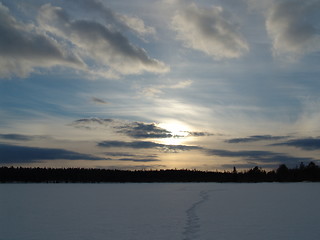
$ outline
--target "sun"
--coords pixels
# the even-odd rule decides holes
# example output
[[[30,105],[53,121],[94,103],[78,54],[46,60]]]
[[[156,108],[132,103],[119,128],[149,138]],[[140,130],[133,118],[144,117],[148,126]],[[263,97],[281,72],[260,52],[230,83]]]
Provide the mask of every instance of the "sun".
[[[190,129],[187,125],[181,122],[177,121],[167,121],[169,122],[160,123],[159,126],[160,127],[170,132],[172,136],[173,137],[167,138],[165,138],[161,139],[161,142],[167,145],[179,145],[186,141],[186,137],[189,135]]]

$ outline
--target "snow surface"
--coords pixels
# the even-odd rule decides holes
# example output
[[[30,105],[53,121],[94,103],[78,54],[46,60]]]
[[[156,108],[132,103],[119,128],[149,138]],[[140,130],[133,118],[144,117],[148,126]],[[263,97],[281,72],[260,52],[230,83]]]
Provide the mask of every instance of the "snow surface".
[[[259,183],[255,184],[205,183],[128,183],[126,184],[0,184],[0,240],[7,240],[136,240],[229,240],[248,240],[281,239],[300,240],[319,239],[320,233],[320,183]]]

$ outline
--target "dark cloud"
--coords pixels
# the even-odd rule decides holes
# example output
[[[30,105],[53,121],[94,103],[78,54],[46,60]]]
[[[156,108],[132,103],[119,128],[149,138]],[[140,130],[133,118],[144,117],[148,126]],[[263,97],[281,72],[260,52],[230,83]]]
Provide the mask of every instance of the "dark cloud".
[[[258,163],[282,164],[282,163],[290,165],[296,165],[302,162],[308,162],[313,161],[316,159],[305,157],[307,158],[293,157],[282,153],[278,153],[269,151],[233,151],[217,149],[207,149],[206,152],[209,155],[224,157],[241,158],[249,162],[249,163],[260,164]]]
[[[70,125],[77,128],[83,128],[89,130],[96,129],[98,125],[99,126],[103,126],[107,127],[111,125],[110,124],[114,123],[114,120],[112,119],[91,118],[85,118],[83,119],[79,119],[75,121],[73,121]]]
[[[92,155],[79,153],[63,149],[47,148],[30,147],[26,146],[20,146],[5,144],[0,144],[0,163],[27,163],[45,160],[55,160],[59,159],[68,160],[106,160],[103,158],[97,157]]]
[[[318,150],[320,149],[320,138],[301,138],[303,139],[298,139],[290,140],[286,142],[274,144],[271,145],[274,146],[279,146],[283,145],[290,146],[298,148],[305,150],[311,151]]]
[[[80,124],[86,124],[97,123],[102,125],[107,124],[114,121],[113,119],[109,119],[93,118],[83,118],[85,119],[80,119],[73,122],[72,124],[76,125],[78,124],[82,125]]]
[[[174,152],[178,151],[197,150],[201,149],[203,148],[197,146],[179,145],[169,145],[163,144],[147,141],[134,141],[130,142],[122,141],[103,141],[96,144],[100,147],[111,148],[116,147],[123,148],[144,149],[157,149],[161,150],[165,152]]]
[[[159,127],[154,123],[134,122],[127,122],[119,120],[113,119],[87,118],[89,119],[81,119],[74,121],[71,125],[77,127],[89,129],[94,129],[98,125],[106,127],[112,127],[116,132],[124,134],[130,137],[138,139],[153,138],[169,138],[174,137],[171,132],[163,128]]]
[[[137,155],[131,153],[117,152],[107,152],[103,153],[107,156],[118,157],[133,157]]]
[[[100,13],[106,18],[107,24],[96,22],[97,18],[93,16],[91,21],[88,17],[82,20],[75,20],[61,7],[53,6],[49,3],[42,6],[38,9],[38,14],[29,15],[30,19],[25,20],[25,22],[20,21],[11,13],[9,9],[0,2],[0,77],[9,78],[13,76],[26,77],[39,68],[51,68],[57,66],[71,68],[93,77],[97,77],[118,78],[122,75],[131,74],[139,74],[143,72],[163,73],[169,71],[169,67],[160,61],[149,57],[145,50],[132,44],[127,37],[123,35],[123,28],[130,29],[139,35],[148,34],[152,32],[152,28],[146,27],[141,19],[118,14],[105,7],[100,1],[69,1],[69,3],[78,6],[86,7],[85,10],[92,9],[100,9]]]
[[[286,53],[299,54],[297,55],[319,51],[320,46],[319,39],[320,33],[318,23],[320,20],[320,1],[283,0],[281,1],[274,1],[274,3],[267,15],[266,27],[269,34],[273,41],[273,48],[276,54]]]
[[[262,135],[253,135],[255,136],[251,136],[244,138],[235,138],[227,140],[224,142],[231,143],[240,143],[247,142],[264,141],[280,140],[283,139],[288,138],[288,136],[280,136]]]
[[[89,12],[94,13],[95,16],[99,15],[103,19],[105,20],[107,24],[115,24],[118,28],[126,30],[130,30],[140,35],[155,34],[155,29],[151,27],[145,26],[144,21],[137,17],[120,14],[115,12],[111,9],[104,5],[101,1],[97,0],[67,0],[68,4],[69,2],[72,7],[77,6],[79,10],[83,10],[87,16]]]
[[[126,161],[139,162],[154,162],[159,161],[161,160],[150,158],[151,159],[146,158],[142,159],[138,158],[121,158],[116,160],[122,161]]]
[[[169,138],[173,137],[173,136],[170,131],[167,130],[157,126],[153,123],[133,122],[134,123],[127,124],[123,126],[117,127],[121,130],[118,130],[119,133],[123,133],[131,137],[139,139],[142,138]]]
[[[40,67],[48,68],[59,65],[62,66],[66,66],[76,68],[83,68],[84,65],[80,58],[75,54],[68,51],[47,35],[36,30],[36,27],[31,24],[25,24],[15,19],[11,14],[8,8],[0,3],[0,77],[10,77],[13,75],[24,77],[35,70],[35,68]]]
[[[181,3],[184,5],[179,6],[179,10],[172,19],[172,26],[177,32],[177,39],[182,40],[186,47],[192,48],[203,52],[216,59],[231,58],[237,58],[247,52],[249,48],[247,43],[239,32],[238,25],[233,21],[231,16],[220,6],[200,7],[193,3],[188,5]]]
[[[185,132],[189,134],[187,136],[199,137],[206,136],[213,136],[214,134],[207,132],[197,132],[187,131]]]
[[[87,20],[72,20],[66,11],[60,7],[53,6],[50,4],[45,4],[40,8],[38,20],[40,27],[56,36],[65,40],[72,44],[77,51],[82,53],[83,57],[94,62],[96,66],[100,68],[102,75],[106,75],[113,76],[127,74],[138,74],[142,72],[152,72],[161,73],[166,72],[170,69],[165,64],[155,59],[150,58],[144,49],[135,46],[119,31],[118,31],[116,26],[112,26],[112,22],[106,25],[98,22]],[[98,69],[94,71],[98,73]]]
[[[107,104],[109,103],[99,98],[93,97],[92,96],[92,100],[94,103],[101,104]]]
[[[119,157],[129,157],[142,158],[140,157],[149,158],[156,158],[159,156],[155,154],[147,155],[142,155],[130,153],[120,152],[106,152],[104,153],[106,156]]]
[[[0,139],[8,140],[21,141],[29,141],[34,139],[34,137],[32,136],[17,134],[0,134]]]

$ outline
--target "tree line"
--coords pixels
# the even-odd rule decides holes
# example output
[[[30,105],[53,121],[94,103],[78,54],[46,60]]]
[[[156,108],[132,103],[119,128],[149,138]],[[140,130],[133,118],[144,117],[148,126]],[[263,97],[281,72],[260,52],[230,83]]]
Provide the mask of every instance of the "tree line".
[[[243,171],[239,171],[234,167],[232,171],[206,171],[182,169],[143,170],[121,170],[85,168],[44,168],[36,167],[32,168],[24,167],[0,167],[0,183],[7,183],[19,182],[24,183],[103,183],[150,182],[298,182],[305,181],[320,182],[320,167],[311,161],[307,166],[302,163],[298,167],[290,169],[284,164],[280,165],[276,170],[266,171],[257,166],[251,169]]]

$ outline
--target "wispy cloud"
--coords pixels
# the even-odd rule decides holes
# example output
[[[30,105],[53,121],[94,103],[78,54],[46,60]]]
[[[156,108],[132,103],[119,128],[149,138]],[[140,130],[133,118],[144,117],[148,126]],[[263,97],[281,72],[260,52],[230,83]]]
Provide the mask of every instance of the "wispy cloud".
[[[113,20],[108,22],[108,24],[103,24],[95,20],[85,19],[73,19],[66,10],[58,6],[54,6],[49,3],[40,7],[38,11],[38,16],[26,23],[20,21],[15,18],[7,7],[0,3],[0,77],[9,78],[13,76],[26,77],[31,73],[35,72],[38,68],[48,69],[56,66],[73,69],[87,74],[87,76],[96,76],[108,78],[117,78],[123,75],[132,74],[139,74],[144,72],[159,73],[169,72],[169,68],[166,64],[156,59],[149,57],[146,50],[133,44],[123,33],[123,26],[140,35],[144,35],[154,33],[153,28],[145,26],[143,21],[137,17],[132,17],[115,13],[98,1],[82,1],[78,4],[78,1],[69,1],[69,3],[76,4],[82,7],[86,6],[90,9],[98,10],[103,14]]]
[[[234,151],[218,149],[208,149],[204,151],[209,155],[224,157],[236,158],[240,158],[250,163],[256,163],[254,164],[265,163],[282,164],[297,165],[302,162],[307,162],[314,161],[315,159],[307,157],[295,157],[287,155],[287,154],[268,151],[249,150],[243,151]]]
[[[132,122],[115,119],[86,118],[88,119],[81,119],[74,121],[71,125],[78,128],[82,128],[92,130],[105,127],[113,129],[115,132],[119,133],[124,134],[132,138],[139,139],[146,139],[150,138],[151,139],[164,138],[187,137],[194,137],[211,136],[215,134],[207,132],[185,131],[181,131],[181,133],[187,133],[180,136],[174,134],[170,131],[164,128],[160,127],[155,123],[136,122]]]
[[[123,148],[144,149],[156,149],[160,150],[164,152],[172,152],[183,151],[194,150],[198,150],[202,149],[202,148],[198,146],[178,145],[169,145],[157,143],[149,141],[134,141],[130,142],[122,141],[102,141],[97,144],[97,146],[107,148]]]
[[[50,4],[45,4],[40,9],[38,18],[38,22],[42,29],[66,41],[72,45],[75,51],[85,59],[89,61],[93,61],[97,72],[100,69],[111,74],[119,75],[134,74],[138,74],[144,72],[148,72],[161,73],[166,72],[170,69],[164,63],[149,57],[144,49],[134,46],[121,32],[116,29],[110,28],[98,22],[90,20],[74,20],[63,8],[54,6]]]
[[[21,141],[29,141],[35,138],[34,137],[34,136],[25,135],[19,134],[0,134],[0,139],[8,140]]]
[[[59,159],[66,160],[106,160],[103,158],[98,157],[88,154],[84,154],[71,151],[63,149],[49,148],[40,148],[36,147],[20,146],[5,144],[0,144],[0,163],[8,164],[9,163],[30,163],[39,161],[50,160],[61,160]]]
[[[17,20],[14,16],[12,16],[8,8],[6,7],[0,2],[0,33],[1,31],[0,40],[0,77],[9,78],[13,76],[26,77],[29,73],[34,72],[36,68],[49,68],[55,66],[62,66],[80,69],[84,68],[84,63],[78,55],[65,49],[62,45],[42,32],[37,30],[37,26],[30,24],[26,24]]]
[[[119,28],[127,28],[141,36],[150,35],[154,35],[156,32],[155,28],[146,25],[144,21],[140,18],[136,16],[132,16],[121,14],[116,12],[104,5],[102,1],[96,0],[66,0],[74,6],[78,6],[78,8],[87,14],[91,11],[95,16],[99,15],[109,24],[111,23]]]
[[[187,135],[188,134],[187,136],[197,137],[208,136],[213,136],[214,134],[207,132],[200,132],[190,131],[186,131]]]
[[[91,118],[86,119],[81,119],[74,121],[71,125],[78,128],[84,128],[90,130],[100,128],[112,128],[115,132],[127,135],[127,136],[138,139],[147,138],[169,138],[174,136],[167,130],[158,126],[154,123],[134,122],[125,121],[117,119],[109,119]]]
[[[221,6],[200,7],[194,3],[185,6],[183,2],[176,12],[172,20],[172,25],[177,34],[177,39],[181,40],[186,47],[201,51],[216,59],[235,58],[239,57],[249,50],[248,44],[244,38],[240,33],[237,24],[232,21],[231,15],[224,10]]]
[[[184,80],[186,81],[181,81],[177,83],[173,84],[170,83],[161,85],[154,85],[146,87],[143,87],[141,91],[141,94],[148,97],[155,97],[160,95],[163,94],[165,89],[181,89],[189,87],[192,83],[192,81],[190,80]]]
[[[108,102],[107,102],[102,99],[95,97],[93,97],[91,98],[92,102],[99,104],[108,104]]]
[[[153,123],[147,124],[149,123],[137,122],[133,122],[116,128],[120,129],[116,132],[127,134],[125,135],[135,138],[169,138],[173,137],[172,133],[169,131],[160,127],[156,126],[157,125]]]
[[[145,158],[139,159],[141,158],[121,158],[117,160],[121,161],[125,161],[136,162],[155,162],[160,161],[159,159],[155,159],[151,158],[152,159]]]
[[[287,136],[281,136],[263,135],[254,135],[244,138],[235,138],[227,140],[224,142],[231,143],[241,143],[248,142],[265,141],[272,141],[284,139],[289,137]]]
[[[273,50],[276,55],[291,54],[297,56],[308,53],[315,52],[320,50],[320,36],[318,23],[320,19],[320,1],[310,1],[288,0],[284,0],[282,1],[275,1],[268,12],[267,16],[266,25],[268,33],[272,39],[273,43]]]
[[[89,130],[93,130],[98,128],[105,127],[114,126],[114,120],[112,119],[91,118],[90,118],[82,118],[84,119],[79,119],[72,122],[70,125],[77,128],[81,128]]]
[[[290,146],[298,148],[305,150],[310,151],[320,150],[320,138],[302,138],[300,139],[295,139],[280,143],[272,144],[272,146]]]

